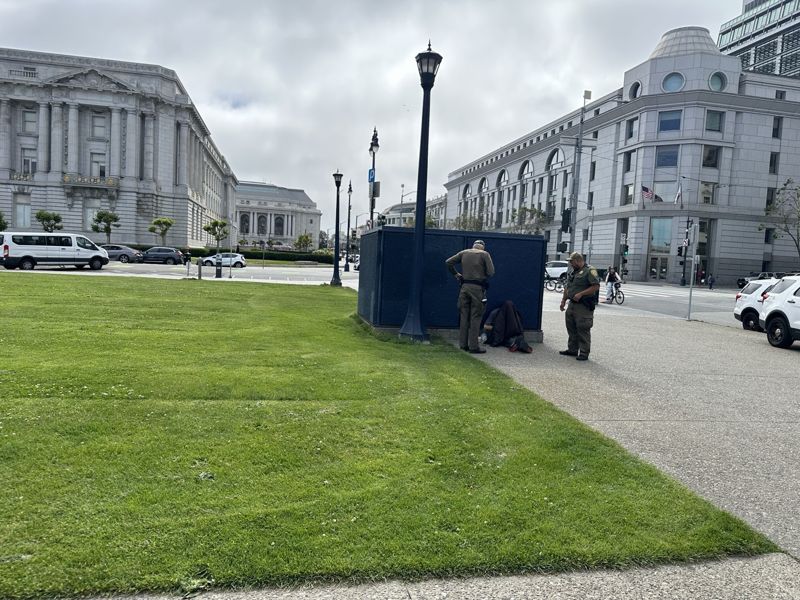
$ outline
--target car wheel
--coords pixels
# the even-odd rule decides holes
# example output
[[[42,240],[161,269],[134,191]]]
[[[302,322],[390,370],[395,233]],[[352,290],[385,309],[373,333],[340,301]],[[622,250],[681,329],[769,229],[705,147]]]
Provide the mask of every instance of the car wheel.
[[[176,261],[172,258],[167,258],[165,262],[168,265],[175,265],[176,263]]]
[[[121,254],[119,257],[119,261],[122,263],[128,263],[130,260],[129,256],[125,254]]]
[[[773,317],[766,325],[766,330],[768,341],[772,346],[782,348],[788,348],[792,343],[791,333],[787,321],[781,317]]]
[[[750,331],[761,331],[760,327],[758,323],[758,315],[752,311],[748,311],[742,315],[742,323],[743,329]]]
[[[236,268],[243,268],[244,266],[242,263],[237,261],[237,262],[234,263],[233,267]]]
[[[33,270],[35,265],[35,263],[33,259],[29,258],[25,258],[20,262],[19,267],[21,270]]]
[[[101,259],[96,257],[90,260],[89,265],[92,270],[99,270],[102,268],[103,264]]]
[[[205,261],[204,260],[203,265],[209,267],[213,266],[213,262],[211,261]]]

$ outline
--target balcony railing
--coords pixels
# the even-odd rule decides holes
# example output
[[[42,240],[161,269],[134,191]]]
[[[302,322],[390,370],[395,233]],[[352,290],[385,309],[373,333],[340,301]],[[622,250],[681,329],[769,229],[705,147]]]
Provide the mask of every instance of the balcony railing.
[[[63,183],[67,185],[87,187],[108,188],[119,188],[119,177],[102,177],[67,174],[63,176]]]
[[[10,174],[10,179],[16,181],[33,181],[33,174],[28,172],[20,172],[12,171]]]
[[[11,76],[13,76],[34,79],[38,78],[38,74],[35,70],[23,69],[9,69],[8,73]]]

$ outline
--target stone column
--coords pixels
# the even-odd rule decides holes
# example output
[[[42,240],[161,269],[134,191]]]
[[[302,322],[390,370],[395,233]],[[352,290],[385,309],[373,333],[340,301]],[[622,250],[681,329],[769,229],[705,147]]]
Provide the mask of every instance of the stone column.
[[[49,102],[39,102],[38,125],[37,158],[37,171],[46,174],[50,169],[48,165],[50,156],[49,147],[50,139],[49,106]]]
[[[63,171],[63,162],[64,158],[63,154],[64,134],[62,104],[57,102],[52,104],[51,110],[52,114],[51,123],[50,167],[50,172],[60,175]]]
[[[187,179],[189,155],[189,124],[185,121],[179,121],[178,147],[176,155],[177,167],[177,185],[187,185],[188,181]]]
[[[111,131],[110,140],[109,175],[112,177],[119,177],[121,173],[121,153],[122,149],[121,134],[121,109],[114,107],[111,110]]]
[[[73,174],[77,174],[79,167],[79,158],[78,154],[79,150],[79,120],[78,105],[70,103],[68,106],[68,138],[67,161],[67,172]]]
[[[154,174],[153,165],[154,157],[154,115],[151,113],[146,113],[145,116],[144,143],[144,155],[143,160],[144,174],[143,176],[144,180],[152,181]]]
[[[138,177],[138,153],[139,147],[138,143],[140,124],[139,116],[136,110],[128,109],[126,112],[126,120],[125,159],[125,177],[134,178]]]
[[[10,124],[10,101],[3,98],[0,102],[0,177],[8,180],[10,168],[10,159],[11,155],[10,150],[11,145]]]

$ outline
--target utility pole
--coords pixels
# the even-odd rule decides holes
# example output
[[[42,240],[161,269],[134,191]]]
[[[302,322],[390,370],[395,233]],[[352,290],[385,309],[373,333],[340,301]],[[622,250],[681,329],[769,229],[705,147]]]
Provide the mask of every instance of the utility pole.
[[[680,285],[682,286],[686,286],[686,264],[689,258],[687,255],[689,248],[689,235],[691,224],[690,216],[687,211],[687,217],[685,233],[685,237],[683,241],[683,254],[684,252],[683,260],[682,275]]]
[[[586,101],[591,99],[591,90],[584,90],[583,99],[583,103],[580,113],[579,131],[575,146],[575,155],[573,163],[573,171],[572,184],[570,198],[570,239],[569,252],[575,251],[575,243],[577,208],[578,203],[577,199],[579,188],[583,135]]]

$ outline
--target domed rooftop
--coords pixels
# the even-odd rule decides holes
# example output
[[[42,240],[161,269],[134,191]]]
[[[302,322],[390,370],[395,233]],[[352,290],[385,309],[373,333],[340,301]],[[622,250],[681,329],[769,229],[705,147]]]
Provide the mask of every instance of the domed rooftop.
[[[711,37],[708,29],[701,27],[683,27],[666,32],[655,49],[650,56],[650,59],[700,53],[722,54]]]

